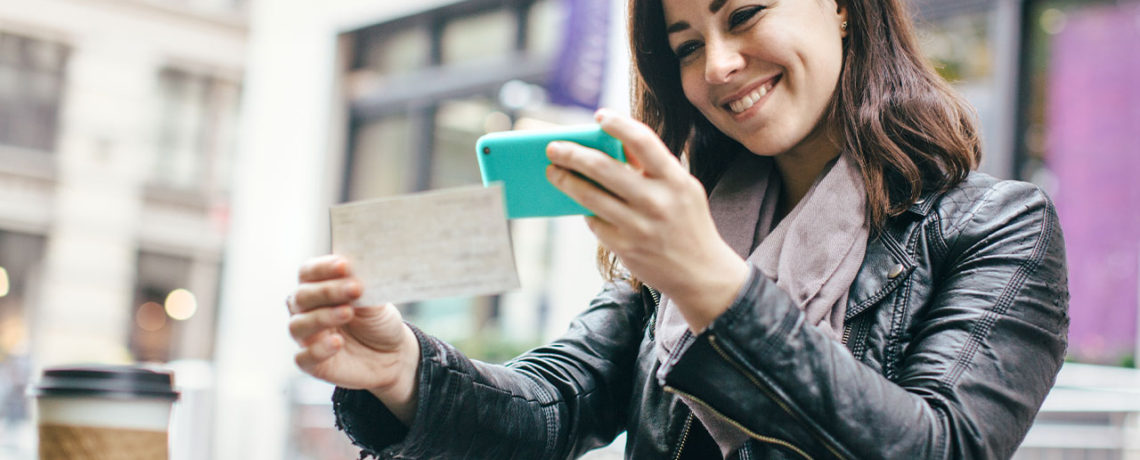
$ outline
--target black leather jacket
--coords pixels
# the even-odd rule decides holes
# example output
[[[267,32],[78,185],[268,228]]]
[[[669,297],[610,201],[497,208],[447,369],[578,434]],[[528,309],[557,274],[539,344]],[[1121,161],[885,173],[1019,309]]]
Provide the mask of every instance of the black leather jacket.
[[[851,288],[842,345],[807,324],[787,295],[755,269],[733,305],[672,361],[663,385],[654,375],[659,365],[654,346],[655,293],[646,288],[636,293],[624,283],[608,285],[561,339],[500,366],[469,360],[455,349],[416,330],[422,349],[417,414],[406,429],[368,392],[339,389],[333,394],[337,423],[366,454],[387,458],[568,459],[609,443],[627,430],[627,459],[721,458],[678,394],[705,405],[751,436],[738,458],[871,458],[918,459],[1003,458],[1011,456],[1030,426],[1061,365],[1066,347],[1068,288],[1063,240],[1053,204],[1037,187],[974,173],[944,195],[926,197],[903,215],[890,219],[884,231],[869,243],[863,265]]]

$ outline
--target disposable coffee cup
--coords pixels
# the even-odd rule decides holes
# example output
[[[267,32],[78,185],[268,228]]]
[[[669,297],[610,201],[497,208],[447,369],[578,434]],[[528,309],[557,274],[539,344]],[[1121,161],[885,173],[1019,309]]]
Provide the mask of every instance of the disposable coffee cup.
[[[37,401],[37,421],[39,436],[39,460],[148,460],[168,458],[168,429],[172,403],[178,399],[178,393],[173,390],[172,374],[127,366],[83,367],[53,368],[45,370],[40,383],[31,390]]]

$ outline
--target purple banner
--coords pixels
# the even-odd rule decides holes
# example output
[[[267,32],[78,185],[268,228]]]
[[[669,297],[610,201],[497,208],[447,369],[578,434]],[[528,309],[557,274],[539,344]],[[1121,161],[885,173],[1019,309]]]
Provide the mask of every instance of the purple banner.
[[[583,107],[592,110],[597,109],[600,104],[605,75],[609,32],[611,0],[563,0],[564,6],[568,14],[561,47],[554,69],[545,85],[551,100],[554,104]]]
[[[1140,2],[1122,5],[1085,9],[1070,13],[1062,31],[1054,36],[1048,85],[1047,132],[1047,163],[1057,177],[1058,186],[1054,196],[1067,243],[1071,296],[1070,354],[1081,361],[1118,364],[1137,349],[1137,315],[1140,305],[1140,179]]]

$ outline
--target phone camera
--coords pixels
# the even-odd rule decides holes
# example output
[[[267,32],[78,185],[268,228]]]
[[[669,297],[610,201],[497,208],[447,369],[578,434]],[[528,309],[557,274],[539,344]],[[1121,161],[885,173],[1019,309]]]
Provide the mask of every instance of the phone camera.
[[[490,147],[484,147],[483,149],[483,153],[486,154],[490,154],[491,152],[491,151]]]

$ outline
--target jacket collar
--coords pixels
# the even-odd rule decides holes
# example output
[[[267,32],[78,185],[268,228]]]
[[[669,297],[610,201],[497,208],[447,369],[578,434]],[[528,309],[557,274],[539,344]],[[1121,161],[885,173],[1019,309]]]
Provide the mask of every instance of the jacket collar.
[[[928,192],[919,196],[921,197],[906,210],[909,212],[923,217],[927,216],[932,209],[935,202],[938,196],[938,194],[934,192]]]
[[[887,296],[903,282],[917,266],[916,260],[905,251],[895,235],[888,230],[885,230],[869,242],[864,261],[849,290],[847,309],[845,313],[845,322],[850,320]],[[929,212],[929,207],[917,203],[911,208],[918,207],[920,211]]]

